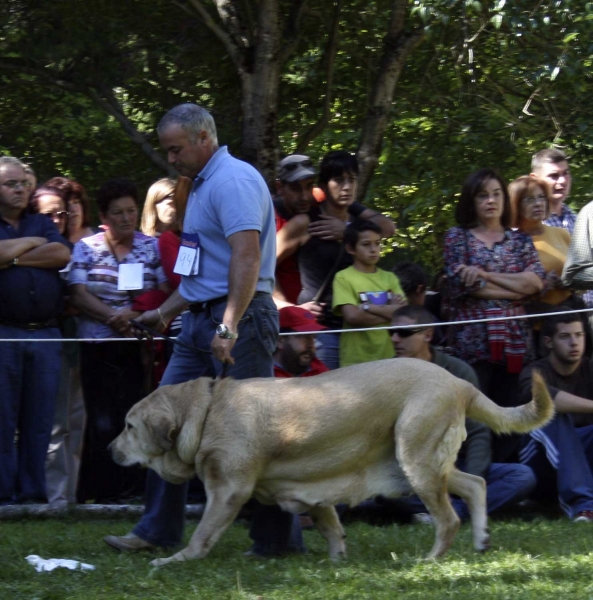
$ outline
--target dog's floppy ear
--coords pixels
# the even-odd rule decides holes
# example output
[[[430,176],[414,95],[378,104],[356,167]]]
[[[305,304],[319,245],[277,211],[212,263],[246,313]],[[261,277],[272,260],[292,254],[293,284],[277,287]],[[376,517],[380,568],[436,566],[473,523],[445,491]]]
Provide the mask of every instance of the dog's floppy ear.
[[[145,423],[152,441],[159,448],[166,452],[172,449],[175,440],[179,432],[174,419],[170,411],[166,411],[162,410],[153,410],[148,416]]]

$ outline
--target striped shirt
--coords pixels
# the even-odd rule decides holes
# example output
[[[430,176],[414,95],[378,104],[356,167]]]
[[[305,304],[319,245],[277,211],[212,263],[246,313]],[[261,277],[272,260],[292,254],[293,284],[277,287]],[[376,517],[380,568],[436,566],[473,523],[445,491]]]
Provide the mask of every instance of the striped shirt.
[[[135,232],[132,249],[128,255],[121,262],[127,264],[143,263],[143,289],[132,291],[118,290],[118,272],[119,266],[106,241],[105,232],[101,232],[93,236],[81,239],[74,247],[68,285],[84,284],[89,292],[111,308],[118,309],[130,307],[134,297],[144,292],[156,289],[167,280],[160,262],[156,240],[139,232]],[[81,316],[78,333],[80,338],[103,338],[120,336],[111,327],[85,316]]]

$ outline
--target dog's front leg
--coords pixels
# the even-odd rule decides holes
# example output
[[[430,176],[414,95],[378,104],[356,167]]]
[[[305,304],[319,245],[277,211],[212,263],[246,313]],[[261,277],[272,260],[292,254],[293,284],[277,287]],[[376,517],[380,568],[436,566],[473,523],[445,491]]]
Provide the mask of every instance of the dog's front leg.
[[[216,543],[225,531],[234,521],[243,505],[251,497],[251,487],[248,491],[243,487],[239,490],[236,485],[226,484],[222,485],[218,484],[214,491],[207,488],[208,498],[205,510],[201,520],[193,534],[187,547],[178,552],[170,557],[156,559],[150,562],[154,566],[162,566],[175,561],[181,561],[204,558]]]
[[[323,537],[327,540],[329,547],[329,553],[331,560],[336,561],[346,557],[346,548],[345,539],[346,535],[342,527],[335,509],[333,506],[313,506],[307,510],[317,528]]]

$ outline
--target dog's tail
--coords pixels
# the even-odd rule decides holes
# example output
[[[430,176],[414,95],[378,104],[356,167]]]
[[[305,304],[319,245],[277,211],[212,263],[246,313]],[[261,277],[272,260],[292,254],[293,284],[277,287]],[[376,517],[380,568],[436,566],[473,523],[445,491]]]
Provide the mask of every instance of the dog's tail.
[[[554,405],[542,376],[537,370],[533,370],[532,377],[532,400],[527,404],[512,408],[506,408],[500,407],[478,390],[470,400],[466,410],[466,416],[486,424],[496,433],[525,433],[544,425],[554,416]]]

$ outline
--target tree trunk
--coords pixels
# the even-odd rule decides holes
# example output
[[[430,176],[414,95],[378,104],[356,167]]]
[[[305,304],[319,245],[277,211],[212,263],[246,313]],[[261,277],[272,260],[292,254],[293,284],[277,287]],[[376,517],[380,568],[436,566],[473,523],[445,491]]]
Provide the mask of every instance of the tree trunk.
[[[357,156],[359,163],[358,199],[362,200],[366,194],[372,175],[377,165],[381,151],[383,135],[387,126],[398,80],[406,62],[407,58],[423,38],[423,32],[420,28],[409,33],[403,32],[408,9],[408,0],[393,0],[389,30],[384,39],[382,56],[379,65],[378,71],[369,100],[369,105],[362,131]]]
[[[254,43],[252,64],[245,62],[239,72],[242,83],[242,103],[243,115],[242,138],[242,157],[255,166],[270,184],[274,179],[276,166],[279,155],[277,127],[278,93],[282,66],[281,43],[282,30],[278,6],[276,0],[263,0],[259,7],[257,29]]]

